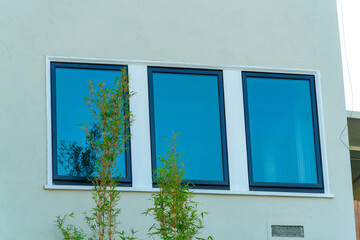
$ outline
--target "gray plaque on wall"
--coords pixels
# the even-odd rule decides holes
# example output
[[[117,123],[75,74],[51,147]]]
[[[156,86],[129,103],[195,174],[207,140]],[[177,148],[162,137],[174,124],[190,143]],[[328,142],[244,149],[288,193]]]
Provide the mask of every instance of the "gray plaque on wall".
[[[289,237],[300,238],[304,238],[304,227],[302,226],[281,225],[280,225],[271,225],[271,231],[272,237]]]

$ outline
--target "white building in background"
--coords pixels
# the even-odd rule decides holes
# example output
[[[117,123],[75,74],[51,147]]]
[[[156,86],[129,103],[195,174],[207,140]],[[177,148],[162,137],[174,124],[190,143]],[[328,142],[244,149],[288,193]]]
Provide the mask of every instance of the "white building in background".
[[[345,1],[338,1],[339,20],[341,45],[342,52],[343,72],[345,91],[346,106],[348,119],[348,125],[345,127],[343,132],[348,132],[349,138],[349,145],[347,145],[350,151],[352,176],[353,194],[355,209],[355,214],[357,235],[357,239],[360,239],[360,224],[359,220],[360,212],[360,187],[359,183],[360,175],[360,106],[359,98],[360,96],[359,85],[359,80],[360,72],[358,69],[360,58],[360,49],[358,45],[358,42],[360,38],[360,33],[356,24],[359,20],[358,12],[360,5],[357,1],[343,0]],[[346,134],[341,134],[341,139],[347,139]]]
[[[131,89],[137,93],[129,103],[136,120],[130,130],[133,136],[128,146],[130,150],[119,158],[119,170],[123,176],[119,189],[124,192],[120,204],[122,208],[121,221],[125,230],[138,229],[138,239],[146,239],[147,230],[153,223],[152,219],[140,214],[152,204],[148,199],[156,189],[152,182],[152,171],[156,166],[156,156],[164,152],[167,146],[162,139],[169,136],[172,130],[182,132],[177,142],[186,161],[184,177],[195,185],[195,198],[200,204],[200,209],[209,212],[205,219],[205,228],[202,235],[224,240],[304,239],[309,240],[356,240],[354,210],[347,133],[344,133],[345,145],[339,137],[346,123],[346,115],[336,2],[327,0],[305,1],[250,1],[188,1],[142,0],[78,1],[15,0],[10,2],[0,1],[0,78],[0,172],[3,194],[0,201],[0,231],[3,239],[61,239],[61,235],[54,222],[56,215],[75,211],[78,222],[82,222],[81,213],[92,207],[91,188],[86,182],[93,158],[87,148],[83,133],[77,124],[91,118],[81,98],[86,94],[87,79],[111,81],[125,67],[131,77]],[[75,148],[80,150],[75,157]]]

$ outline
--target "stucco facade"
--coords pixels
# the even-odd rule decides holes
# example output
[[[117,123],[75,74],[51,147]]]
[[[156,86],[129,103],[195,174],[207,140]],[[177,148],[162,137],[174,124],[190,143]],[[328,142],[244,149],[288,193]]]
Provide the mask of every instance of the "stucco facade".
[[[268,224],[304,225],[305,239],[322,240],[355,240],[355,226],[349,152],[339,138],[346,121],[346,115],[342,76],[340,47],[335,0],[302,0],[286,1],[278,0],[178,1],[158,0],[152,1],[132,0],[87,1],[1,0],[0,5],[0,172],[2,195],[0,202],[0,230],[2,239],[62,239],[54,223],[56,215],[75,211],[79,223],[82,218],[80,213],[92,207],[91,192],[86,190],[49,188],[49,151],[47,78],[48,72],[47,66],[48,56],[58,56],[61,61],[96,62],[117,62],[137,67],[153,65],[213,68],[234,71],[245,69],[259,69],[264,71],[313,72],[317,74],[321,106],[319,114],[322,120],[323,167],[326,190],[324,194],[269,193],[257,194],[241,189],[220,192],[210,191],[195,194],[195,199],[200,202],[200,208],[210,213],[205,219],[204,236],[212,235],[214,239],[229,240],[237,239],[256,240],[269,239]],[[152,191],[139,183],[138,188],[124,192],[120,204],[122,208],[121,221],[125,230],[132,228],[138,230],[138,239],[144,239],[153,219],[140,215],[152,203],[148,200]],[[135,112],[141,115],[134,126],[133,160],[149,151],[146,112],[148,108],[141,100],[142,92],[147,88],[138,81],[133,84],[139,93],[131,104]],[[241,144],[242,138],[236,139],[236,133],[241,132],[234,123],[226,131]],[[247,181],[232,172],[230,180]],[[235,158],[244,153],[229,150],[229,156],[234,153]],[[227,112],[242,114],[239,110],[228,108]],[[134,80],[141,73],[135,70]]]

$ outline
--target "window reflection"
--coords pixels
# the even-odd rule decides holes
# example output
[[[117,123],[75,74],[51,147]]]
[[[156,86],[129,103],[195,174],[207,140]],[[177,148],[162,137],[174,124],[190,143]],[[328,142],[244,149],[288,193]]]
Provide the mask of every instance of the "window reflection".
[[[114,79],[122,74],[121,69],[125,66],[107,65],[79,64],[65,63],[52,63],[51,67],[52,91],[53,147],[54,180],[67,181],[87,182],[89,177],[95,176],[94,170],[96,163],[97,155],[94,149],[91,145],[91,141],[101,138],[100,131],[98,125],[91,125],[89,134],[87,136],[80,124],[94,121],[91,111],[85,102],[84,97],[89,95],[88,82],[89,80],[95,83],[103,82],[110,87],[114,83]],[[121,175],[122,179],[129,179],[129,153],[123,153],[118,157],[116,165],[116,176]]]

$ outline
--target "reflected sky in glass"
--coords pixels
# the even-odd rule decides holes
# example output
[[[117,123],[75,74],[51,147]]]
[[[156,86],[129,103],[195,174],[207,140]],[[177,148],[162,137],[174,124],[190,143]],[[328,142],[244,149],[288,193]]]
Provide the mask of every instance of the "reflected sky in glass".
[[[78,124],[87,122],[93,121],[93,117],[83,97],[89,95],[88,80],[98,83],[99,81],[103,81],[109,85],[113,84],[114,79],[120,75],[122,71],[93,69],[84,69],[62,68],[57,67],[56,70],[56,121],[57,123],[56,134],[58,157],[59,155],[60,141],[71,142],[76,142],[79,146],[84,147],[86,146],[84,130]],[[121,174],[122,177],[126,177],[125,166],[125,154],[123,154],[119,157],[116,168],[118,169],[117,174]],[[66,176],[69,175],[69,171],[62,166],[58,160],[58,175]]]
[[[305,183],[314,184],[318,183],[317,174],[313,120],[311,104],[310,87],[310,82],[307,80],[303,80],[264,78],[249,77],[246,79],[247,85],[248,107],[248,111],[250,130],[252,165],[253,171],[253,182],[260,182],[291,183]]]
[[[156,155],[165,157],[167,152],[169,143],[164,138],[169,139],[173,132],[181,132],[177,139],[177,152],[182,152],[181,160],[185,162],[185,173],[184,178],[187,180],[203,180],[222,181],[224,178],[223,174],[220,120],[218,85],[218,77],[213,75],[176,74],[174,73],[153,73],[153,85],[155,125]]]

